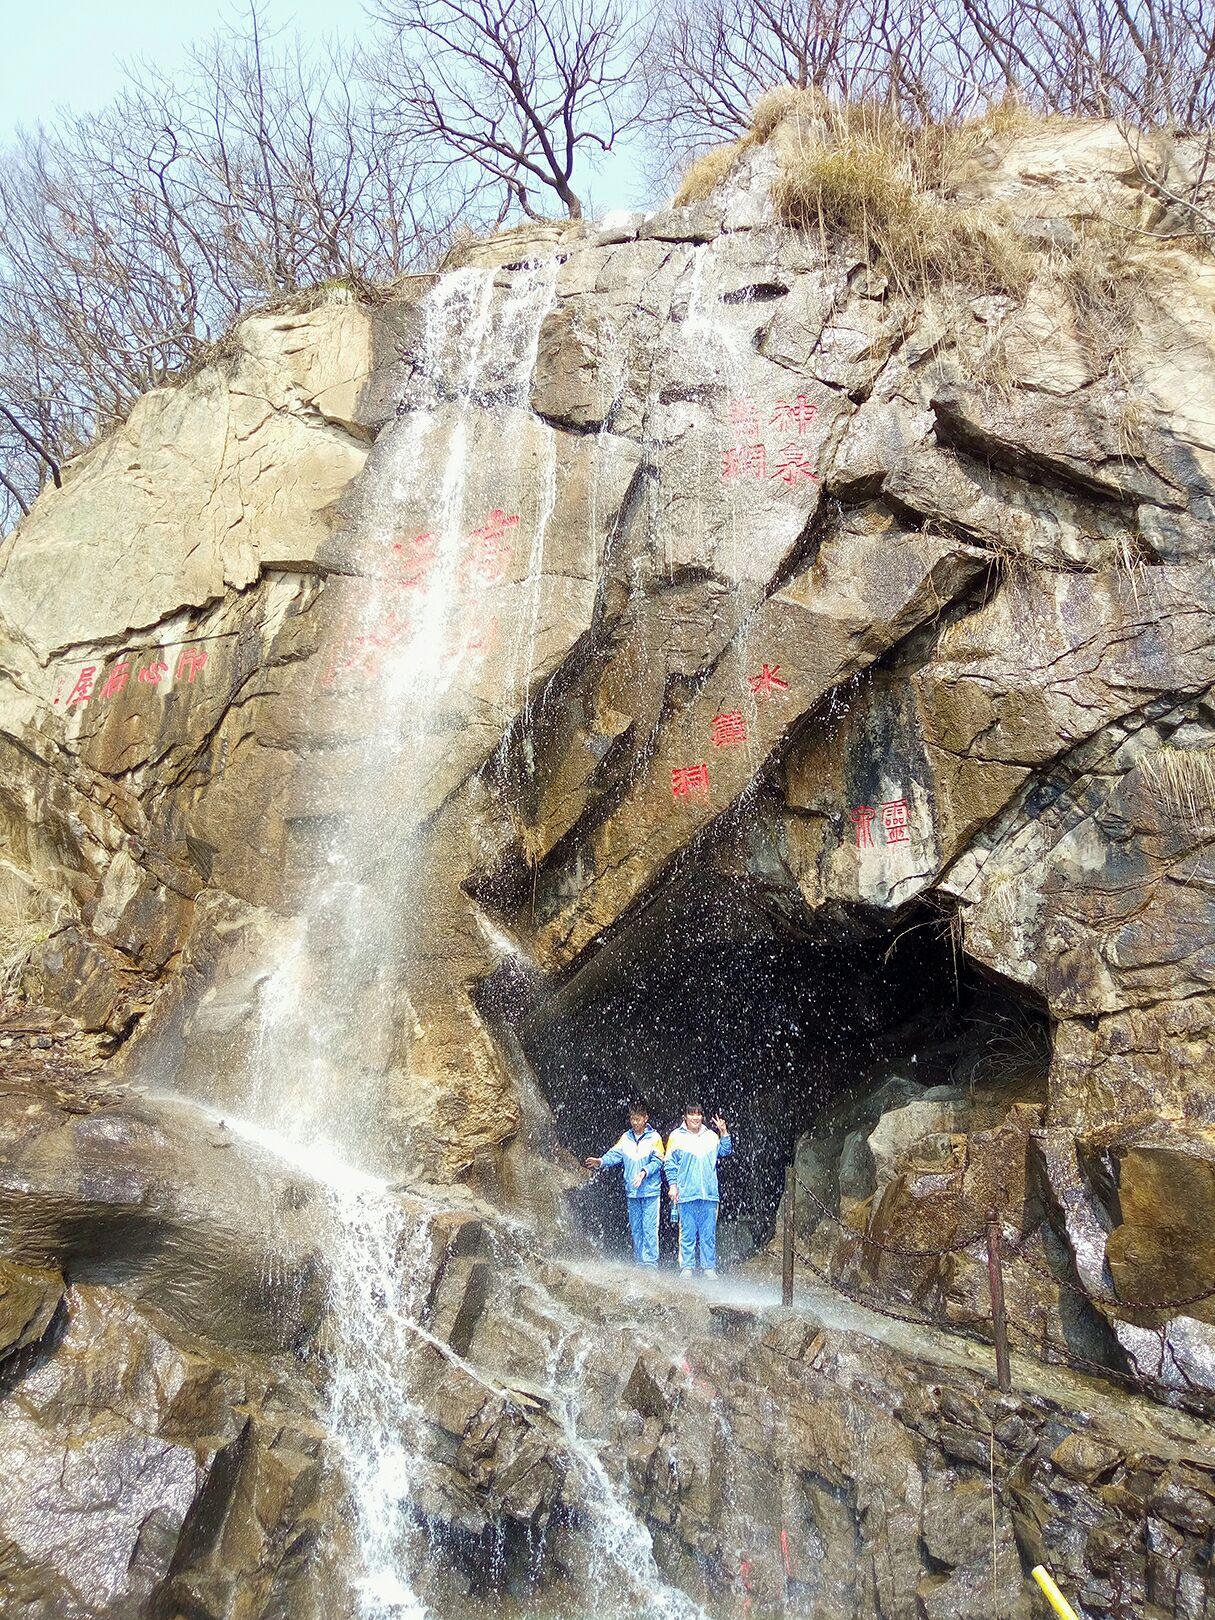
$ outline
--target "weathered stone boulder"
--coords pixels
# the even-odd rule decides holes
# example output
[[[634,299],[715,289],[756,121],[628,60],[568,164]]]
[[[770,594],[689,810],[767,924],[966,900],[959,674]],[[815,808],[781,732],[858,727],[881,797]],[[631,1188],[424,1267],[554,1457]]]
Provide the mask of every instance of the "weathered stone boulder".
[[[367,456],[353,412],[371,363],[370,320],[359,304],[322,303],[309,312],[250,317],[232,334],[228,354],[182,385],[148,394],[115,433],[68,465],[61,490],[49,490],[0,551],[0,611],[43,662],[71,648],[118,643],[131,631],[147,629],[254,583],[262,567],[307,568],[330,531],[333,507]]]
[[[5,1260],[0,1265],[0,1357],[19,1351],[40,1338],[48,1326],[63,1293],[63,1280],[58,1272],[47,1269],[37,1269]]]
[[[316,1330],[325,1290],[315,1247],[323,1221],[315,1189],[278,1165],[267,1178],[267,1161],[224,1130],[183,1109],[130,1101],[105,1107],[79,1102],[73,1112],[41,1108],[29,1083],[10,1092],[0,1123],[0,1242],[22,1268],[13,1279],[12,1298],[16,1341],[46,1322],[51,1270],[32,1295],[34,1267],[62,1269],[78,1279],[109,1280],[118,1266],[132,1297],[171,1316],[187,1330],[242,1351],[278,1350],[303,1345]]]
[[[213,1357],[213,1351],[176,1345],[156,1322],[105,1287],[70,1287],[53,1341],[35,1342],[8,1363],[7,1397],[0,1412],[0,1432],[11,1471],[0,1514],[0,1600],[6,1612],[47,1619],[112,1620],[137,1613],[181,1612],[183,1602],[197,1615],[241,1614],[304,1589],[300,1578],[316,1539],[315,1505],[321,1480],[318,1425],[305,1413],[282,1408],[269,1379]],[[217,1569],[214,1551],[222,1539],[223,1556]]]
[[[1116,1294],[1127,1309],[1143,1311],[1151,1317],[1178,1311],[1209,1321],[1215,1320],[1215,1259],[1210,1238],[1215,1212],[1215,1142],[1210,1131],[1180,1130],[1155,1121],[1145,1132],[1124,1132],[1103,1147],[1114,1169],[1118,1220],[1107,1242],[1107,1258]]]

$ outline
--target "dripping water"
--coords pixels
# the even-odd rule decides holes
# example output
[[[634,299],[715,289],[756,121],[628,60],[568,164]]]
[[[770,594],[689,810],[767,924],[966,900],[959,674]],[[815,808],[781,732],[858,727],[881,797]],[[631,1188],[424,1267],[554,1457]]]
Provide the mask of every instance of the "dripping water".
[[[556,265],[549,263],[502,280],[489,271],[463,270],[441,277],[422,302],[420,344],[394,420],[377,441],[374,490],[360,519],[355,566],[328,665],[334,703],[344,705],[356,738],[345,763],[339,814],[316,815],[315,879],[261,986],[258,1027],[243,1093],[226,1124],[316,1179],[323,1190],[329,1287],[325,1348],[328,1423],[351,1505],[352,1587],[359,1620],[420,1620],[429,1614],[427,1570],[442,1562],[442,1547],[430,1544],[418,1501],[431,1480],[426,1413],[407,1392],[409,1363],[428,1334],[421,1320],[430,1279],[432,1203],[399,1196],[391,1184],[400,1144],[385,1126],[407,1039],[391,1028],[411,947],[417,945],[420,829],[432,807],[428,794],[452,713],[482,690],[501,703],[526,704],[546,620],[546,544],[560,493],[556,433],[537,430],[527,401],[543,319],[555,300]],[[552,1410],[579,1477],[581,1544],[595,1593],[628,1592],[630,1614],[692,1618],[700,1611],[659,1577],[649,1536],[582,1430],[578,1386],[590,1348],[571,1318],[562,1331],[574,1354],[550,1368]],[[534,482],[532,510],[513,514],[520,566],[509,580],[469,579],[468,538],[485,519],[485,480],[475,461],[487,418],[499,415],[528,460],[512,470]],[[498,648],[454,659],[449,652],[469,616],[486,622],[497,613],[510,617]],[[486,918],[477,918],[497,956],[511,947]],[[416,579],[403,591],[402,575],[415,565]]]
[[[533,368],[541,321],[552,301],[554,273],[549,267],[521,275],[501,291],[490,272],[464,270],[442,277],[423,302],[421,349],[398,416],[379,455],[389,465],[380,498],[363,520],[355,609],[342,622],[331,662],[337,696],[358,709],[362,732],[344,784],[343,811],[316,852],[316,879],[294,930],[262,988],[259,1027],[243,1121],[227,1120],[313,1174],[325,1189],[329,1275],[328,1415],[352,1504],[358,1569],[352,1580],[361,1620],[414,1620],[428,1612],[417,1588],[426,1547],[412,1500],[426,1469],[422,1412],[403,1395],[403,1371],[416,1344],[430,1249],[425,1206],[407,1210],[378,1170],[376,1146],[394,1054],[390,1019],[404,947],[408,947],[417,828],[426,811],[411,789],[424,784],[437,711],[474,662],[447,656],[461,608],[482,611],[477,582],[466,577],[466,535],[478,519],[467,498],[473,417],[487,399],[516,409]],[[554,501],[546,494],[528,553],[528,587],[541,576],[545,533]],[[525,665],[538,615],[534,607],[524,615],[514,658]],[[425,530],[401,530],[401,512],[425,516]]]

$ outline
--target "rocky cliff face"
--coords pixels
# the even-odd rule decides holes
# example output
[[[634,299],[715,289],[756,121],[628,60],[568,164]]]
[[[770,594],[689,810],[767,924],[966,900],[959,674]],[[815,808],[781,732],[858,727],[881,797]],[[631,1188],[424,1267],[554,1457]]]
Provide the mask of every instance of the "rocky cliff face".
[[[769,192],[778,139],[704,202],[651,215],[505,236],[471,249],[466,267],[371,310],[345,298],[244,322],[222,360],[142,404],[0,543],[0,950],[5,966],[0,1419],[28,1467],[0,1514],[0,1576],[21,1615],[257,1615],[351,1602],[325,1522],[340,1515],[342,1487],[324,1460],[326,1218],[304,1177],[257,1167],[217,1127],[158,1094],[239,1108],[264,1028],[265,985],[290,949],[326,836],[367,793],[367,738],[382,720],[379,684],[436,565],[432,513],[458,455],[465,536],[424,732],[405,779],[386,774],[364,840],[409,823],[409,930],[389,952],[390,1002],[367,979],[357,1070],[389,1162],[431,1182],[470,1184],[484,1232],[426,1257],[432,1342],[411,1375],[440,1468],[419,1511],[449,1536],[447,1609],[494,1564],[505,1613],[527,1566],[519,1537],[551,1535],[554,1603],[582,1579],[577,1522],[600,1512],[568,1419],[546,1394],[563,1339],[611,1325],[612,1365],[584,1358],[580,1419],[652,1534],[662,1578],[714,1606],[730,1591],[807,1613],[971,1615],[991,1556],[990,1481],[1001,1478],[997,1561],[1045,1557],[1071,1571],[1093,1613],[1208,1613],[1214,1457],[1184,1420],[1057,1386],[996,1402],[969,1366],[915,1389],[915,1343],[876,1347],[844,1328],[671,1307],[657,1363],[619,1291],[549,1264],[546,1307],[499,1211],[563,1212],[579,1130],[606,1128],[628,1084],[714,1087],[756,1149],[733,1239],[740,1254],[771,1238],[783,1164],[796,1162],[798,1227],[811,1265],[874,1303],[985,1332],[983,1221],[992,1206],[1005,1224],[1014,1343],[1201,1407],[1215,1389],[1215,1089],[1207,1055],[1215,1002],[1210,850],[1215,831],[1215,559],[1215,271],[1167,240],[1144,250],[1135,296],[1094,310],[1059,264],[1096,214],[1146,218],[1155,206],[1115,129],[1010,133],[974,153],[957,197],[999,207],[1039,258],[1025,297],[896,284],[863,248],[774,224]],[[779,1531],[794,1525],[795,1569],[782,1571]],[[446,378],[422,417],[410,390]],[[744,1500],[755,1546],[729,1528]],[[723,1410],[742,1449],[722,1460]],[[785,1495],[764,1499],[773,1455]]]

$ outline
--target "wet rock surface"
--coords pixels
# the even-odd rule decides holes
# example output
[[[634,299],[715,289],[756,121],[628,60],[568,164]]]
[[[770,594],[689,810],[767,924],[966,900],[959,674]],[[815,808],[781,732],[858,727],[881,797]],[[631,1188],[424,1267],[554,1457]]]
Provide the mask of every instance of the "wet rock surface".
[[[621,1500],[653,1543],[654,1573],[715,1613],[945,1617],[1033,1612],[1023,1573],[1044,1560],[1090,1614],[1209,1614],[1215,1459],[1198,1423],[1144,1397],[1208,1412],[1215,1384],[1211,841],[1215,836],[1210,267],[1169,245],[1117,342],[1085,328],[1046,261],[1023,303],[947,289],[904,295],[853,249],[775,227],[754,172],[720,200],[651,217],[502,237],[473,248],[452,301],[452,349],[481,365],[470,405],[418,403],[426,289],[372,311],[350,301],[245,321],[223,363],[148,399],[0,544],[0,1422],[13,1475],[0,1516],[0,1608],[27,1617],[233,1617],[355,1612],[340,1560],[351,1533],[321,1422],[332,1349],[322,1198],[291,1168],[270,1170],[219,1124],[255,1054],[271,967],[292,956],[306,886],[366,778],[366,743],[379,723],[371,674],[394,656],[430,567],[427,497],[445,486],[454,442],[468,464],[449,640],[433,648],[433,721],[408,785],[386,771],[375,794],[413,816],[412,944],[401,944],[389,1010],[373,963],[354,1001],[363,1038],[350,1092],[387,1095],[375,1126],[392,1174],[471,1183],[486,1200],[562,1223],[575,1172],[542,1098],[544,1009],[574,1008],[655,940],[655,918],[732,885],[778,929],[837,941],[852,964],[928,920],[958,959],[1031,1009],[1023,1042],[1001,1013],[968,1046],[910,1009],[863,1062],[763,1097],[770,1055],[737,1081],[795,1169],[799,1258],[843,1289],[938,1326],[911,1329],[658,1290],[587,1272],[464,1203],[423,1266],[421,1336],[406,1389],[425,1429],[415,1508],[443,1555],[427,1575],[442,1612],[572,1613]],[[1031,224],[1146,203],[1109,125],[1094,125],[1047,152],[1038,133],[997,140],[965,183]],[[1002,1397],[939,1327],[988,1332],[983,1221],[994,1206],[1005,1234],[1013,1345],[1043,1369]],[[1044,1366],[1058,1360],[1132,1380],[1135,1396]],[[776,1206],[735,1230],[740,1255],[771,1239]],[[216,1115],[163,1102],[166,1090],[208,1101]]]
[[[570,1266],[559,1259],[532,1275],[503,1264],[500,1249],[490,1293],[479,1302],[467,1355],[520,1406],[517,1422],[526,1423],[529,1402],[515,1394],[546,1368],[548,1387],[568,1390],[577,1421],[554,1434],[551,1408],[535,1413],[532,1440],[565,1483],[564,1502],[592,1521],[608,1509],[586,1457],[591,1447],[643,1517],[653,1539],[657,1578],[671,1581],[715,1613],[794,1613],[868,1616],[984,1613],[992,1603],[1014,1616],[1036,1612],[1023,1578],[1028,1565],[1045,1561],[1089,1613],[1115,1613],[1153,1597],[1162,1612],[1202,1614],[1209,1599],[1209,1553],[1204,1532],[1215,1487],[1215,1460],[1204,1425],[1179,1417],[1162,1419],[1147,1401],[1120,1399],[1067,1373],[1040,1378],[1031,1361],[1017,1364],[1013,1391],[1005,1395],[944,1336],[918,1336],[916,1366],[905,1360],[904,1341],[870,1313],[779,1309],[776,1279],[761,1269],[716,1288],[642,1280],[620,1268]],[[531,1523],[548,1525],[551,1581],[559,1583],[565,1547],[560,1493],[545,1494],[546,1472],[532,1463]],[[437,1402],[439,1428],[465,1445],[494,1417],[497,1396],[481,1390],[482,1417],[452,1427],[453,1402]],[[453,1271],[439,1289],[430,1325],[441,1335],[466,1296],[467,1277]],[[529,1612],[548,1612],[542,1582]]]
[[[78,1285],[67,1289],[51,1329],[24,1351],[4,1358],[3,1445],[14,1483],[0,1511],[0,1566],[6,1612],[30,1616],[115,1617],[139,1613],[249,1614],[294,1593],[303,1553],[317,1534],[313,1511],[320,1479],[321,1427],[276,1397],[275,1380],[229,1360],[211,1346],[188,1346],[109,1288]],[[213,1556],[222,1536],[223,1559]]]

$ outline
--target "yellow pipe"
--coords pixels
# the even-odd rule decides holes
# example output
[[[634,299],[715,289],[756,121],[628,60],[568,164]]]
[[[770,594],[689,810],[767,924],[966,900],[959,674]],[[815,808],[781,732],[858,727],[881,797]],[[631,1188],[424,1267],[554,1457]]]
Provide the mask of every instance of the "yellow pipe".
[[[1063,1620],[1080,1620],[1076,1613],[1064,1597],[1050,1574],[1042,1565],[1033,1568],[1032,1575],[1054,1611]]]

